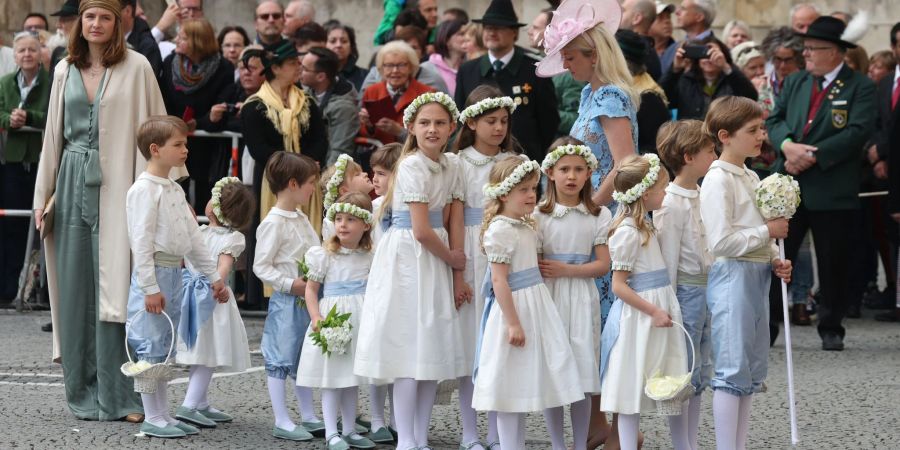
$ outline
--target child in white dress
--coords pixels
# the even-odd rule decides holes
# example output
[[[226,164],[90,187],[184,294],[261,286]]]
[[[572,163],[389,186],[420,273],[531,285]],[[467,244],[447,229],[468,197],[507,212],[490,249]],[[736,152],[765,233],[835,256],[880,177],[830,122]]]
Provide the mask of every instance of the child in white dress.
[[[585,450],[587,443],[591,404],[590,395],[600,393],[599,363],[600,319],[600,295],[593,280],[609,272],[610,258],[606,243],[612,215],[606,207],[596,205],[591,198],[593,190],[589,181],[592,171],[597,168],[598,161],[589,148],[574,138],[564,137],[555,141],[542,164],[542,169],[548,178],[546,196],[535,216],[540,244],[538,252],[542,255],[539,264],[542,275],[555,303],[568,337],[578,369],[581,390],[586,396],[570,406],[575,450]],[[545,410],[544,414],[554,450],[565,450],[562,406]]]
[[[497,163],[491,171],[490,183],[484,187],[486,199],[483,240],[483,249],[491,266],[484,288],[486,303],[483,315],[473,377],[474,383],[473,407],[478,411],[497,411],[499,442],[502,449],[524,449],[524,419],[527,413],[561,406],[585,399],[576,362],[560,317],[540,274],[537,257],[537,239],[533,221],[529,218],[534,209],[540,169],[538,162],[509,158]]]
[[[324,202],[323,207],[325,212],[340,197],[351,192],[357,192],[369,195],[374,187],[368,175],[359,164],[355,162],[351,156],[346,154],[341,154],[333,165],[327,168],[322,174],[320,184],[323,194]],[[322,237],[324,243],[334,235],[334,223],[324,216],[322,227]]]
[[[147,160],[147,167],[128,190],[126,198],[126,214],[128,225],[128,235],[134,264],[127,303],[128,324],[128,344],[134,351],[137,360],[153,364],[166,362],[175,334],[171,327],[178,329],[183,291],[181,260],[185,258],[211,280],[212,295],[219,301],[227,301],[228,293],[211,257],[180,185],[167,177],[173,167],[182,167],[188,155],[187,142],[188,127],[181,119],[170,116],[153,116],[141,125],[138,131],[137,140],[141,153]],[[167,395],[168,379],[158,379],[155,393],[141,393],[145,416],[140,432],[153,437],[172,438],[198,434],[199,429],[179,421],[169,415]],[[162,311],[168,315],[172,324],[162,315]]]
[[[269,185],[276,194],[276,203],[257,229],[257,242],[253,270],[257,277],[275,291],[270,299],[261,345],[267,376],[267,384],[275,418],[273,434],[276,438],[299,441],[312,439],[312,432],[325,427],[314,413],[311,388],[295,386],[295,392],[301,411],[303,425],[296,425],[290,418],[286,404],[285,381],[288,376],[296,379],[302,344],[310,319],[306,308],[300,304],[299,297],[305,294],[306,283],[299,272],[299,264],[308,249],[321,243],[306,215],[299,211],[299,205],[306,205],[316,188],[318,169],[314,159],[294,153],[276,152],[270,157],[265,170],[265,175]]]
[[[458,315],[454,302],[452,268],[461,269],[465,267],[465,253],[448,247],[448,224],[459,224],[461,233],[462,220],[451,217],[451,210],[462,210],[459,194],[452,191],[457,179],[456,164],[443,153],[458,115],[455,105],[450,97],[441,93],[429,93],[418,96],[405,111],[404,122],[410,133],[386,198],[377,216],[391,213],[390,225],[376,248],[365,296],[356,352],[355,373],[363,377],[394,380],[394,402],[399,448],[404,450],[426,446],[431,413],[439,380],[454,379],[467,373]]]
[[[755,190],[759,182],[758,175],[743,164],[746,159],[758,156],[766,135],[762,110],[756,102],[745,98],[728,96],[712,102],[706,118],[706,130],[715,137],[722,150],[719,160],[712,164],[700,191],[701,216],[708,232],[707,245],[715,259],[708,277],[707,302],[711,319],[712,350],[715,373],[710,383],[713,390],[713,409],[717,449],[742,449],[746,447],[753,395],[762,391],[767,374],[770,341],[768,296],[772,272],[789,283],[792,266],[789,260],[781,260],[774,239],[788,237],[788,219],[782,218],[765,221],[755,205]]]
[[[297,385],[317,388],[321,388],[323,416],[326,429],[326,445],[329,450],[344,450],[350,447],[359,448],[373,448],[376,443],[356,433],[354,427],[358,395],[358,386],[367,381],[353,374],[354,357],[365,289],[372,259],[372,245],[370,232],[373,219],[369,197],[363,193],[353,192],[342,196],[328,207],[326,217],[335,227],[335,235],[326,240],[323,247],[313,247],[304,255],[308,269],[305,301],[311,317],[310,325],[303,346],[298,370]],[[353,336],[346,354],[325,354],[314,342],[309,334],[319,330],[319,324],[334,307],[337,314],[350,314],[349,320]],[[339,410],[343,421],[342,434],[338,433],[337,424]],[[323,288],[321,299],[319,288]]]
[[[675,288],[677,298],[681,308],[683,324],[694,345],[693,353],[689,347],[688,356],[695,354],[698,359],[695,365],[689,358],[688,365],[693,365],[692,383],[696,394],[682,405],[682,414],[668,417],[674,450],[691,450],[697,448],[701,394],[709,384],[711,373],[711,342],[709,313],[706,302],[707,276],[713,259],[707,248],[705,228],[701,216],[698,180],[705,176],[711,164],[716,160],[715,145],[712,139],[703,129],[703,122],[696,120],[682,120],[664,124],[657,135],[657,149],[664,165],[675,174],[675,179],[668,185],[662,208],[654,213],[653,219],[658,231],[658,239],[668,272],[670,284]]]
[[[385,405],[389,391],[393,392],[391,380],[375,380],[369,386],[370,418],[368,438],[377,443],[390,443],[394,441],[394,431],[388,424],[395,423],[392,406],[390,423],[385,418]],[[372,153],[369,162],[372,169],[372,183],[377,197],[372,202],[372,209],[373,213],[380,210],[388,190],[391,178],[401,154],[403,145],[396,143],[391,143],[381,147]],[[371,232],[373,247],[376,247],[386,229],[390,227],[390,215],[386,214],[381,221],[376,221],[372,226]]]
[[[212,407],[208,400],[208,390],[214,369],[218,367],[231,372],[242,372],[251,366],[247,334],[233,294],[229,288],[227,302],[219,303],[209,293],[209,280],[189,262],[184,273],[184,295],[182,303],[180,324],[178,332],[177,363],[190,366],[190,377],[184,402],[176,411],[176,418],[190,422],[201,427],[214,428],[218,422],[231,422],[233,417]],[[231,273],[234,262],[245,249],[245,237],[240,231],[250,223],[254,205],[252,193],[236,177],[227,177],[218,181],[212,191],[212,195],[205,212],[210,222],[209,226],[201,226],[200,231],[212,258],[217,261],[217,270],[223,279],[227,279]]]
[[[464,284],[471,294],[470,298],[458,299],[460,320],[464,344],[465,359],[473,363],[480,320],[484,305],[481,289],[487,267],[487,261],[481,249],[480,239],[484,204],[483,186],[488,182],[491,169],[496,162],[515,155],[510,121],[516,105],[511,97],[505,97],[497,87],[490,85],[483,85],[474,89],[467,99],[467,107],[460,115],[461,129],[457,142],[460,169],[459,173],[464,205],[464,249],[468,260],[463,271],[454,271],[454,283],[460,285]],[[477,416],[471,405],[473,387],[471,376],[467,375],[458,379],[462,431],[461,450],[484,450],[478,439]],[[497,442],[496,415],[490,412],[488,420],[487,446]],[[451,246],[457,244],[451,235]]]
[[[644,394],[645,381],[656,374],[681,375],[687,372],[687,362],[685,338],[680,329],[672,327],[673,322],[681,324],[681,312],[662,257],[654,228],[646,214],[661,207],[669,177],[656,155],[630,156],[622,161],[614,178],[614,198],[619,204],[609,240],[613,274],[612,290],[616,297],[602,334],[601,389],[601,410],[618,414],[618,429],[621,448],[627,450],[637,450],[640,414],[655,411],[654,402]]]

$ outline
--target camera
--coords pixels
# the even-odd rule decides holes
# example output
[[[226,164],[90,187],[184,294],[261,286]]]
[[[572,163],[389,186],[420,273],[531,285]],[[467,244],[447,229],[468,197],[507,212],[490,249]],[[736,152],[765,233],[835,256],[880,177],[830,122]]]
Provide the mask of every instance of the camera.
[[[709,59],[709,54],[708,56],[709,48],[704,45],[686,45],[684,48],[684,57],[694,60]]]

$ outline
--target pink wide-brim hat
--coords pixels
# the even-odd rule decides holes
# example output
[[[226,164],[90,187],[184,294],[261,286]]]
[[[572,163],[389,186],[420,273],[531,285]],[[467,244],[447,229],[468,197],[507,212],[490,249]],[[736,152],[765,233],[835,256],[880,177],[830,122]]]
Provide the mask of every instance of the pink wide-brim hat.
[[[553,14],[552,18],[545,30],[542,44],[547,55],[537,64],[536,74],[541,77],[551,77],[566,72],[560,52],[569,43],[583,33],[600,24],[613,36],[619,27],[622,15],[622,10],[617,0],[564,0]]]

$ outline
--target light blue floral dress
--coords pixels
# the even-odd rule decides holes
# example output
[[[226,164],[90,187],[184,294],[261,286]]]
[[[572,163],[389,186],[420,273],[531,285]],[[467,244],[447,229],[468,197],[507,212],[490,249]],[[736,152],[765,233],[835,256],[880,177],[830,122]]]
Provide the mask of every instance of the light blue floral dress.
[[[570,132],[570,136],[580,140],[591,149],[599,163],[598,168],[592,173],[591,182],[594,189],[598,189],[601,183],[612,170],[614,163],[607,138],[600,123],[599,117],[604,116],[613,118],[627,117],[631,124],[632,137],[636,154],[638,146],[638,131],[636,117],[636,109],[627,93],[619,87],[612,85],[604,85],[593,92],[589,83],[582,90],[578,116]],[[608,313],[613,301],[611,290],[611,273],[595,281],[600,292],[601,306],[601,322],[605,323]],[[616,207],[615,202],[607,206],[615,215]]]

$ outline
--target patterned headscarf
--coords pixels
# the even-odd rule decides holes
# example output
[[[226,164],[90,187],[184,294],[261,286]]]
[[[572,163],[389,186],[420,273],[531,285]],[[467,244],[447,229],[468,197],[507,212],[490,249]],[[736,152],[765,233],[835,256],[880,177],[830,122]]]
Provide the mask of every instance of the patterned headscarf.
[[[121,20],[121,13],[122,5],[121,0],[82,0],[79,7],[79,15],[83,14],[88,9],[98,7],[108,10],[114,14],[117,20]]]

